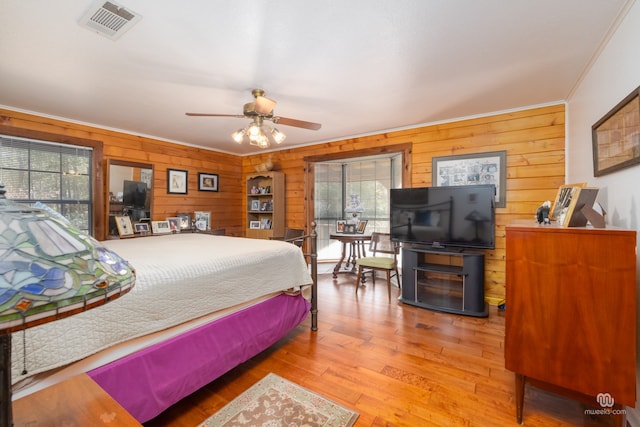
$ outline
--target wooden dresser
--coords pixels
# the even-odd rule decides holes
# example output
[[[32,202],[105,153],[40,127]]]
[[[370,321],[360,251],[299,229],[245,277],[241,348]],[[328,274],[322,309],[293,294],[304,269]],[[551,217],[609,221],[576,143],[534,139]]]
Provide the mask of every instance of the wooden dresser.
[[[506,368],[516,373],[516,414],[518,422],[522,422],[524,387],[528,383],[570,396],[600,410],[623,409],[623,405],[634,407],[636,400],[636,231],[615,228],[597,229],[581,227],[573,228],[537,225],[534,221],[510,224],[506,229],[506,301],[505,356]],[[616,404],[611,408],[611,398],[604,406],[600,403],[607,392]],[[616,422],[624,423],[624,415],[618,415]]]

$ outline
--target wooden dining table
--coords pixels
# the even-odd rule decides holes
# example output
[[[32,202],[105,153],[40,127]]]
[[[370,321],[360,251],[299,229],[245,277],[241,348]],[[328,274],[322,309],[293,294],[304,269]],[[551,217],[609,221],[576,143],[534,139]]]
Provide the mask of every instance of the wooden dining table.
[[[337,278],[338,273],[356,273],[356,263],[357,259],[366,256],[366,242],[371,240],[371,234],[347,233],[330,233],[330,239],[341,241],[342,246],[341,257],[334,268],[333,273],[333,278]],[[343,262],[345,267],[343,270]]]

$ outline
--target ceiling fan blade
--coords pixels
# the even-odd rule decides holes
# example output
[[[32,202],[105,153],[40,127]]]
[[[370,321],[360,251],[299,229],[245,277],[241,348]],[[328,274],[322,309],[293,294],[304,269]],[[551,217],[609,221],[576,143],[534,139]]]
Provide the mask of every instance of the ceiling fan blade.
[[[218,117],[227,117],[242,118],[246,117],[244,115],[232,114],[219,114],[199,113],[184,113],[188,116],[197,116]]]
[[[273,123],[278,124],[289,126],[297,127],[312,130],[317,130],[321,128],[321,124],[283,117],[273,117]]]
[[[273,100],[269,98],[262,96],[256,96],[255,101],[255,106],[254,108],[257,113],[266,115],[270,114],[277,103]]]

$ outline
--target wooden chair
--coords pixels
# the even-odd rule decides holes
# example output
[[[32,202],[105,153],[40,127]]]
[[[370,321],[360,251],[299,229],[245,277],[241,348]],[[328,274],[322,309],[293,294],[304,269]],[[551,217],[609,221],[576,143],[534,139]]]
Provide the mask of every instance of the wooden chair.
[[[294,244],[299,247],[302,247],[304,241],[301,237],[305,235],[305,229],[300,229],[286,228],[285,233],[284,240]]]
[[[291,243],[301,248],[305,240],[301,237],[305,235],[304,229],[286,228],[284,237],[272,237],[271,240],[283,240]]]
[[[386,271],[389,300],[391,299],[391,277],[393,272],[398,282],[398,287],[400,287],[400,277],[397,266],[397,256],[399,252],[399,246],[398,242],[391,241],[390,233],[383,233],[373,232],[371,236],[370,247],[370,256],[357,259],[356,263],[358,268],[357,272],[356,289],[356,295],[363,276],[364,268],[372,271],[372,281],[375,286],[375,277],[376,271]]]

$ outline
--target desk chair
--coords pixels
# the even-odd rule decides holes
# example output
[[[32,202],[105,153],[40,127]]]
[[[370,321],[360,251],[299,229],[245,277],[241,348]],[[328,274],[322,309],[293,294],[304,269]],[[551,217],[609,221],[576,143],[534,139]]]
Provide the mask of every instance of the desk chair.
[[[357,259],[356,263],[358,268],[357,272],[356,291],[356,295],[360,285],[364,269],[372,270],[372,281],[375,286],[376,271],[386,271],[389,301],[391,297],[390,287],[391,289],[391,274],[393,271],[398,282],[398,287],[400,287],[400,277],[397,266],[397,256],[399,252],[399,243],[391,241],[389,233],[381,233],[373,232],[371,236],[370,247],[370,256]]]

